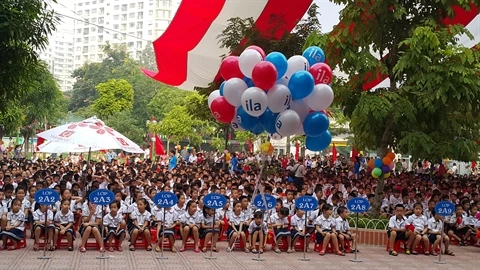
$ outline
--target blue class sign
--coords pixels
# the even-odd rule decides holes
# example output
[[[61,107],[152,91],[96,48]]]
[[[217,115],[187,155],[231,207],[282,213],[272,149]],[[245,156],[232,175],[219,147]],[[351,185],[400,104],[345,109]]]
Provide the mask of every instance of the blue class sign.
[[[154,197],[153,200],[155,204],[156,205],[161,208],[169,208],[174,206],[178,203],[178,199],[177,195],[171,192],[159,192],[161,193],[157,193]]]
[[[318,200],[315,198],[311,196],[301,196],[295,200],[295,204],[296,208],[301,210],[304,211],[313,211],[317,209],[318,207]]]
[[[347,203],[347,208],[350,212],[357,213],[362,213],[368,211],[370,207],[370,204],[368,200],[369,199],[357,197],[350,199]]]
[[[34,198],[35,202],[41,205],[52,205],[56,203],[59,199],[59,194],[53,189],[48,188],[44,188],[39,190],[35,192]]]
[[[276,200],[274,196],[269,194],[258,194],[254,199],[253,203],[256,208],[260,210],[270,210],[275,208]],[[265,201],[264,203],[263,197],[264,195]],[[266,202],[266,206],[265,204]]]
[[[113,192],[109,190],[105,189],[99,189],[92,191],[89,196],[89,201],[93,204],[103,206],[108,205],[113,202],[114,202],[115,198],[115,196]]]
[[[203,199],[204,205],[209,208],[214,209],[220,209],[224,207],[226,205],[227,201],[226,197],[224,195],[216,193],[212,193],[205,195],[205,197]]]
[[[441,216],[445,217],[450,216],[455,212],[455,206],[452,202],[448,201],[441,201],[436,204],[434,208],[435,212]]]

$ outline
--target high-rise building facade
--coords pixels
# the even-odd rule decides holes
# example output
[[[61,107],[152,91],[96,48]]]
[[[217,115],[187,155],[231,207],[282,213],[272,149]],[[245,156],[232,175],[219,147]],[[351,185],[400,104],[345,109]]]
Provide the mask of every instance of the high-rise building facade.
[[[165,31],[173,17],[179,3],[179,0],[74,0],[74,12],[77,16],[74,22],[73,32],[74,38],[74,69],[79,68],[86,62],[98,62],[103,60],[104,56],[103,51],[103,47],[106,43],[123,45],[127,47],[130,54],[133,58],[138,58],[141,52]]]

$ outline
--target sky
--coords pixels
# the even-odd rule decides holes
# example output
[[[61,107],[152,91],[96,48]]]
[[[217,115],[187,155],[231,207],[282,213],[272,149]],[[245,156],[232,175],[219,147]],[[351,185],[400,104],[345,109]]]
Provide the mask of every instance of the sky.
[[[320,22],[322,27],[322,31],[325,32],[330,32],[337,23],[338,25],[339,19],[339,13],[343,7],[330,2],[331,1],[325,0],[314,0],[314,1],[319,7],[318,11],[319,9],[320,14],[318,16]]]

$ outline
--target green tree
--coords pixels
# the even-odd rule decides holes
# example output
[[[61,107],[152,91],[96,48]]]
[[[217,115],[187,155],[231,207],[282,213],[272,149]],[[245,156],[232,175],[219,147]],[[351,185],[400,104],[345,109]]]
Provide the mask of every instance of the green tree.
[[[185,106],[175,105],[170,111],[165,114],[164,118],[156,123],[150,123],[149,128],[150,132],[167,136],[167,145],[169,145],[170,141],[174,142],[175,144],[179,144],[183,139],[188,138],[190,142],[195,145],[200,145],[202,138],[201,134],[198,133],[196,129],[203,124],[202,121],[197,120],[192,117],[188,112]]]
[[[434,160],[445,158],[468,161],[475,157],[480,149],[476,142],[480,136],[480,107],[477,101],[480,97],[479,59],[480,52],[459,45],[456,35],[464,33],[472,37],[461,25],[447,27],[443,21],[444,17],[452,17],[455,13],[453,6],[469,9],[471,3],[479,5],[480,1],[457,1],[453,0],[437,1],[392,0],[384,1],[350,0],[334,0],[335,3],[346,5],[341,15],[343,24],[347,26],[354,24],[353,28],[339,27],[329,35],[328,39],[331,43],[327,51],[327,58],[332,68],[338,68],[347,74],[349,79],[334,87],[338,102],[345,108],[344,113],[350,120],[350,128],[355,135],[354,142],[360,149],[378,149],[377,154],[381,157],[385,156],[389,148],[411,154],[416,158],[424,158]],[[379,71],[390,80],[390,86],[364,92],[363,84],[374,79],[371,74],[375,74]],[[378,181],[374,208],[378,214],[383,196],[384,180],[381,176]],[[378,61],[374,54],[381,55]],[[306,46],[316,44],[307,42]]]
[[[96,114],[101,118],[107,118],[111,116],[115,113],[125,110],[130,111],[133,107],[134,92],[132,85],[125,80],[121,79],[119,80],[111,79],[104,83],[98,84],[96,88],[99,94],[99,98],[94,101],[93,105],[93,109]]]
[[[147,106],[147,110],[148,114],[155,117],[157,121],[163,119],[168,112],[172,110],[173,107],[178,105],[181,106],[185,105],[185,98],[188,92],[181,90],[177,88],[165,85],[161,85],[161,86],[153,97],[150,101]]]
[[[34,75],[41,64],[37,51],[44,50],[48,43],[48,36],[55,31],[55,24],[59,21],[52,10],[48,10],[46,1],[38,0],[23,1],[11,0],[4,0],[0,2],[0,101],[0,110],[5,111],[11,107],[11,103],[15,101],[20,101],[28,92],[31,88],[31,85],[35,79]]]
[[[139,128],[139,126],[144,126],[144,122],[140,123],[136,122],[132,115],[131,111],[127,110],[123,110],[119,112],[116,112],[110,117],[105,120],[106,125],[114,129],[133,141],[138,144],[141,145],[145,143],[145,137],[146,133],[144,128]]]
[[[157,65],[155,59],[155,54],[153,48],[153,46],[147,46],[141,53],[139,57],[139,63],[141,67],[147,69],[147,70],[156,71],[157,69]]]

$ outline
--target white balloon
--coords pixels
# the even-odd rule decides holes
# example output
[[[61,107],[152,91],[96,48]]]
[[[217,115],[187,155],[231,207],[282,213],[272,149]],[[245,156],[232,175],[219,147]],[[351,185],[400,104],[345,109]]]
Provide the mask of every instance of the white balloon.
[[[277,113],[282,112],[287,109],[289,108],[291,100],[291,93],[287,86],[280,84],[276,84],[267,92],[268,102],[268,107],[273,113]]]
[[[313,90],[311,94],[305,98],[309,107],[313,110],[315,111],[319,111],[327,109],[332,103],[334,98],[334,94],[332,89],[329,85],[323,84],[319,84],[315,85]]]
[[[290,109],[296,111],[300,117],[302,124],[303,122],[307,116],[309,114],[310,110],[307,103],[305,99],[300,99],[302,100],[292,100],[290,103]]]
[[[248,49],[244,51],[243,51],[241,55],[239,57],[239,67],[242,72],[246,77],[251,78],[252,78],[252,72],[256,64],[257,64],[263,60],[261,54],[257,51],[252,49]]]
[[[211,93],[208,98],[208,106],[210,109],[212,101],[214,100],[218,97],[220,97],[220,92],[219,90],[215,90],[212,92]]]
[[[277,80],[276,84],[280,84],[284,85],[288,87],[289,79],[288,80],[285,76],[283,77],[278,80]]]
[[[241,97],[241,104],[246,113],[254,117],[258,117],[264,113],[267,108],[268,104],[268,98],[266,92],[261,89],[257,87],[251,87],[244,91]]]
[[[296,135],[300,136],[305,135],[303,124],[304,123],[300,124],[298,129],[295,133],[295,135]]]
[[[296,112],[292,110],[287,110],[281,113],[280,113],[276,121],[276,129],[278,134],[282,136],[287,136],[294,135],[298,128],[301,123],[300,117],[297,112]]]
[[[228,103],[238,108],[241,104],[241,97],[244,92],[248,87],[244,80],[243,79],[237,78],[232,78],[228,80],[225,83],[223,90],[223,94]]]
[[[269,134],[270,139],[275,140],[281,140],[283,137],[277,133],[271,133],[273,134]]]
[[[237,120],[237,115],[238,107],[235,108],[235,113],[233,119],[230,124],[231,127],[236,131],[240,131],[244,130],[240,125]]]
[[[291,57],[287,60],[288,65],[287,72],[286,71],[285,77],[286,77],[288,81],[291,77],[293,73],[303,70],[308,71],[310,67],[309,64],[308,60],[304,57],[300,55],[295,55]]]

